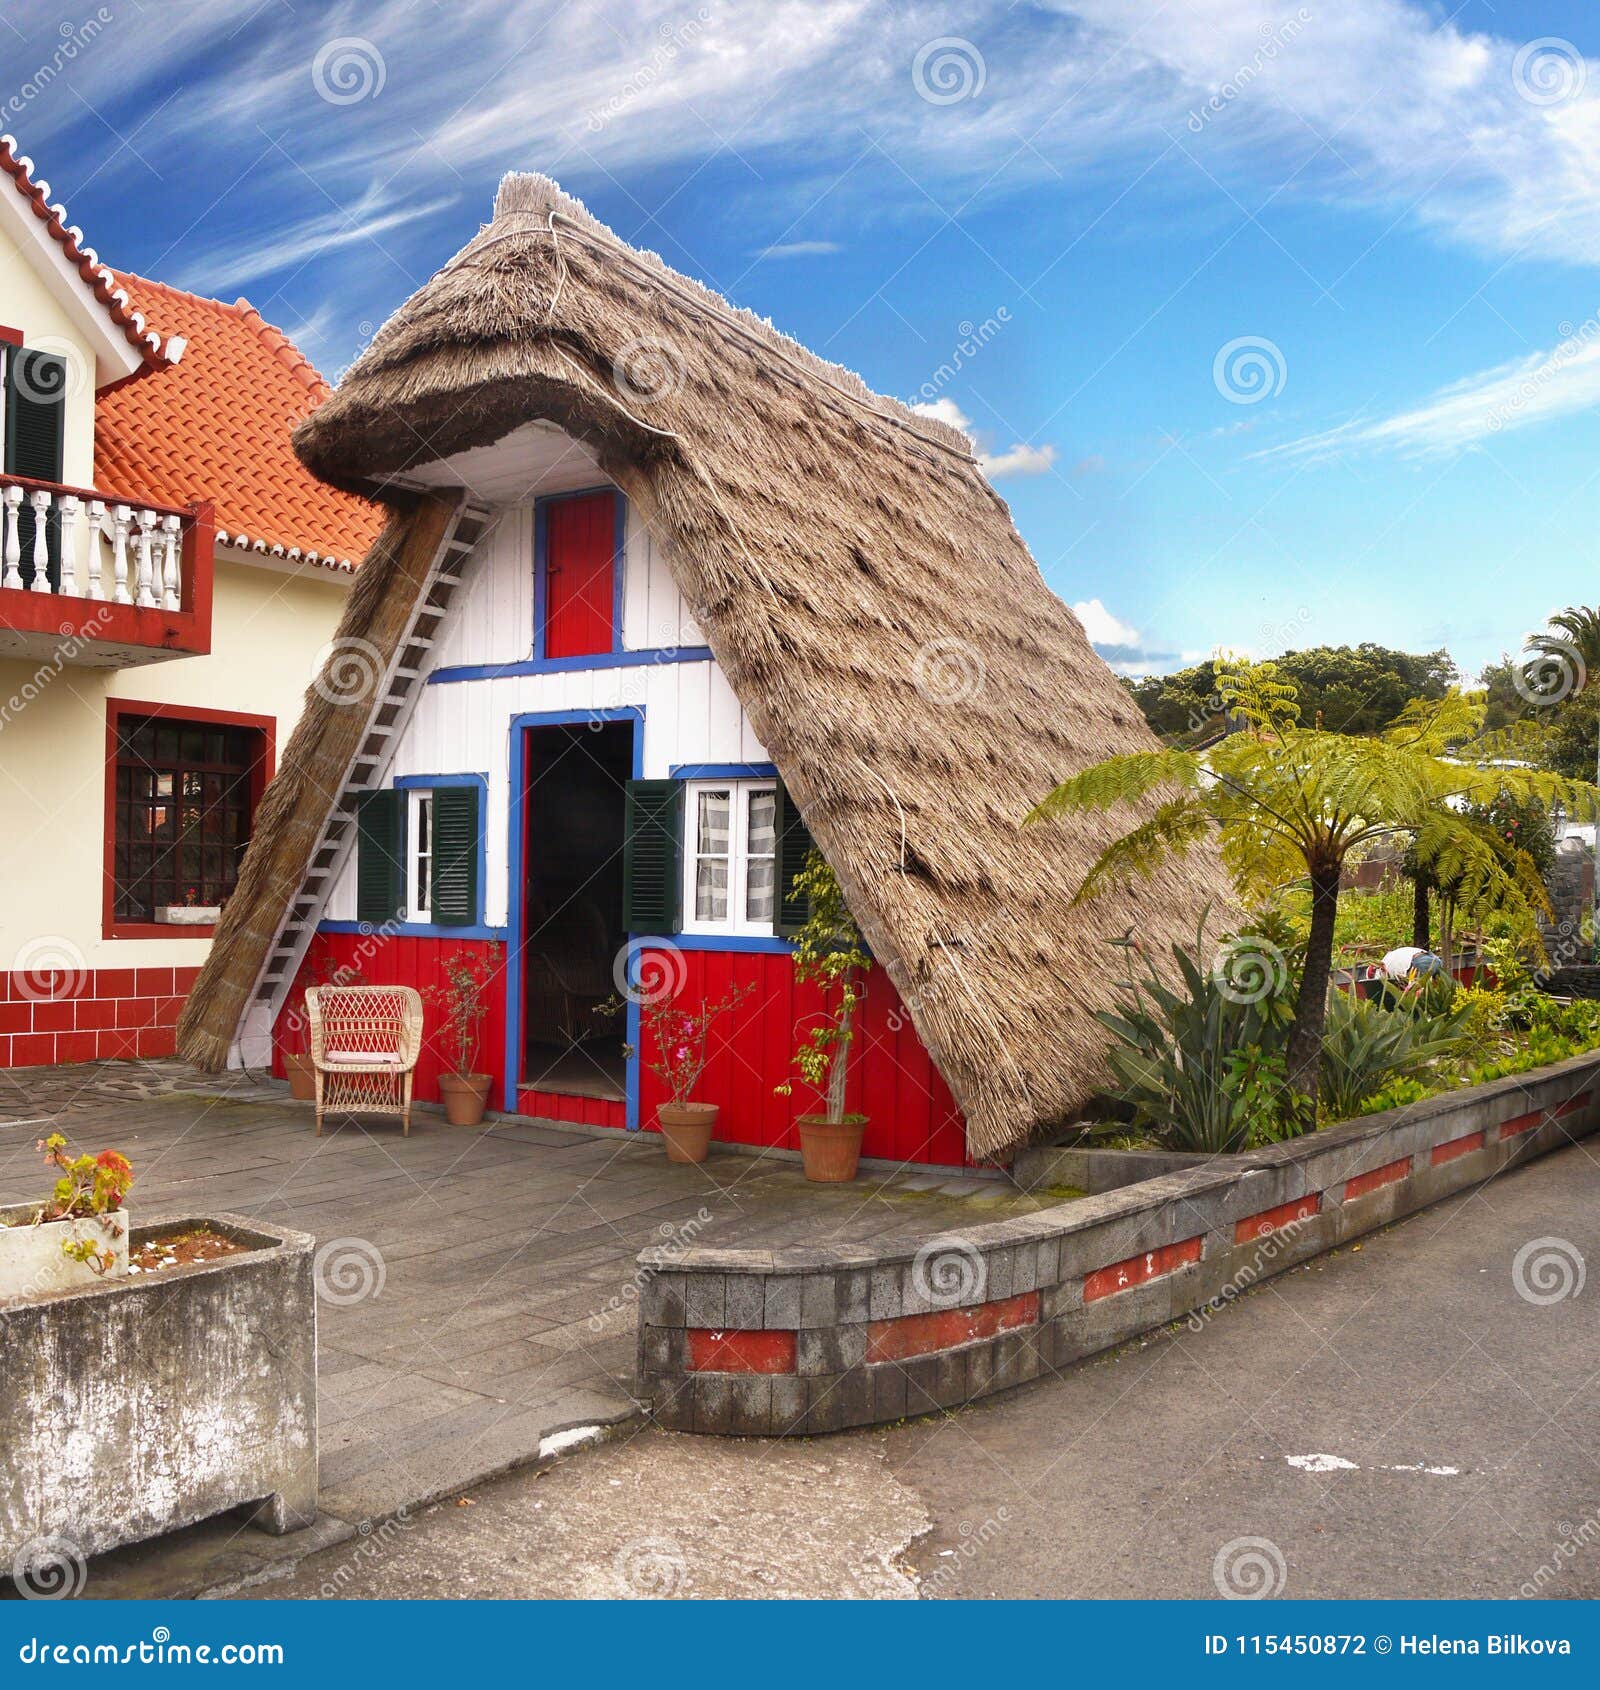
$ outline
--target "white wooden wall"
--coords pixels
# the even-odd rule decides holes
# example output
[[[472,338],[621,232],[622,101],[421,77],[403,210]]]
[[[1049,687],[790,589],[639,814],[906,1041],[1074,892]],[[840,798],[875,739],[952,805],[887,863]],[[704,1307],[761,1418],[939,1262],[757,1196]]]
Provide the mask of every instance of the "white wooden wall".
[[[461,593],[437,651],[436,666],[480,665],[525,660],[532,657],[534,609],[534,510],[530,504],[507,509]],[[631,651],[703,646],[704,638],[646,527],[629,508],[626,527],[623,604],[623,646]]]
[[[643,774],[651,778],[665,778],[674,766],[690,764],[764,763],[768,760],[732,690],[714,661],[659,661],[631,666],[431,683],[424,686],[387,777],[474,773],[488,776],[486,922],[495,927],[507,922],[509,795],[512,718],[525,714],[644,707]],[[506,511],[484,555],[475,559],[435,652],[433,668],[521,662],[531,657],[533,604],[533,512],[528,506]],[[624,582],[624,641],[629,650],[667,650],[703,643],[666,566],[641,524],[629,515]],[[356,920],[354,858],[348,859],[323,914],[329,920]]]

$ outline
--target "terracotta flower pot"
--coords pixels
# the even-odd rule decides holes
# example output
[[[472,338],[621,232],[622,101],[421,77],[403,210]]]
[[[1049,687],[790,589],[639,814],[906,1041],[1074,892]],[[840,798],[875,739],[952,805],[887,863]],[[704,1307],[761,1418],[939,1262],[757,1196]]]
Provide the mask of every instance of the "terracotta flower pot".
[[[469,1075],[445,1074],[440,1076],[439,1088],[448,1121],[452,1126],[469,1127],[481,1124],[494,1078],[486,1073]]]
[[[719,1105],[700,1103],[662,1104],[658,1109],[658,1119],[668,1160],[687,1163],[699,1163],[705,1160],[719,1114]]]
[[[849,1115],[836,1124],[821,1116],[800,1116],[797,1121],[804,1172],[809,1180],[820,1183],[842,1183],[852,1181],[856,1175],[867,1116]]]
[[[295,1053],[284,1056],[285,1068],[291,1098],[302,1101],[315,1101],[315,1081],[312,1060],[309,1053]]]

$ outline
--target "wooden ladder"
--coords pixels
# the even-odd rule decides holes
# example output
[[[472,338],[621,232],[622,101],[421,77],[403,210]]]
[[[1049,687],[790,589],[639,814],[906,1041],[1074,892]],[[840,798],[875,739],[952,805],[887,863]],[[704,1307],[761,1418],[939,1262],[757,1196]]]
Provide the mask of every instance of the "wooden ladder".
[[[233,1066],[264,1066],[272,1030],[294,981],[339,874],[354,845],[360,797],[378,788],[390,765],[399,738],[413,713],[437,636],[471,558],[491,532],[495,521],[490,507],[465,499],[454,511],[423,584],[405,632],[379,686],[366,731],[348,765],[301,884],[285,910],[257,980],[234,1051]]]

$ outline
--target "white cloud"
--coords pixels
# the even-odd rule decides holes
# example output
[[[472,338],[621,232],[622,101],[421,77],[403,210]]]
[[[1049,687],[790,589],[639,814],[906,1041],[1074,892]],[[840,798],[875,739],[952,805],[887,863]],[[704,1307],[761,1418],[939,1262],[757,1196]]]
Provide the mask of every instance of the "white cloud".
[[[1004,452],[993,455],[980,452],[978,461],[986,476],[991,480],[1009,476],[1035,476],[1048,472],[1056,462],[1057,450],[1053,445],[1038,446],[1019,443]]]
[[[910,403],[908,407],[913,413],[929,417],[944,423],[971,437],[971,421],[954,401],[946,396],[934,400]]]
[[[1423,403],[1383,419],[1354,419],[1335,427],[1251,455],[1256,458],[1329,459],[1364,450],[1391,450],[1405,455],[1436,456],[1471,447],[1482,441],[1531,424],[1592,409],[1600,403],[1600,324],[1591,323],[1549,352],[1539,352],[1471,375],[1441,389]]]
[[[1122,647],[1137,647],[1142,643],[1139,631],[1110,612],[1099,598],[1095,597],[1071,606],[1091,643],[1097,646]]]
[[[781,242],[761,249],[755,254],[758,258],[767,259],[828,255],[843,250],[840,243],[827,240],[800,240],[788,242]]]

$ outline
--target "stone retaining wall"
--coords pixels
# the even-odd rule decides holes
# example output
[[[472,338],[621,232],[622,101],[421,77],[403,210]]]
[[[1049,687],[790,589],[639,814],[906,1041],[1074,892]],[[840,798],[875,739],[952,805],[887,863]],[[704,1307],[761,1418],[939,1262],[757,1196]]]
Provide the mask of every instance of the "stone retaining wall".
[[[1600,1127],[1600,1057],[1591,1055],[1368,1117],[1245,1156],[1226,1157],[1039,1212],[930,1239],[916,1252],[822,1247],[774,1250],[644,1250],[638,1345],[640,1387],[660,1424],[680,1430],[743,1435],[817,1434],[954,1407],[1038,1377],[1185,1314],[1202,1321],[1257,1281]]]

